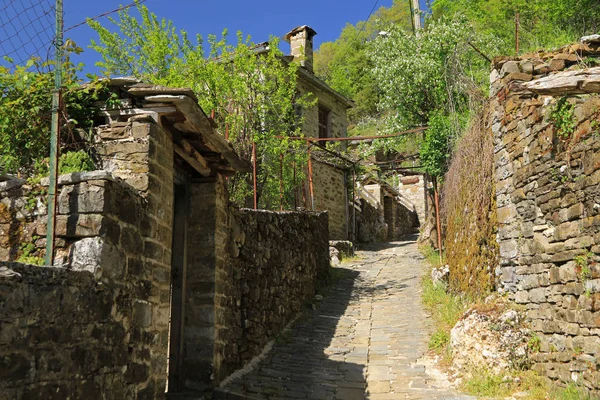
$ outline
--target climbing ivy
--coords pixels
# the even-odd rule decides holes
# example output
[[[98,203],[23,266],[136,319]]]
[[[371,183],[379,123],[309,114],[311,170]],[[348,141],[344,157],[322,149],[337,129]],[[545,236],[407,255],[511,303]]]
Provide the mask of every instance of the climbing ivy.
[[[550,117],[553,122],[556,129],[557,136],[566,141],[573,133],[576,127],[576,119],[574,115],[574,106],[569,102],[566,96],[560,99],[551,111]]]

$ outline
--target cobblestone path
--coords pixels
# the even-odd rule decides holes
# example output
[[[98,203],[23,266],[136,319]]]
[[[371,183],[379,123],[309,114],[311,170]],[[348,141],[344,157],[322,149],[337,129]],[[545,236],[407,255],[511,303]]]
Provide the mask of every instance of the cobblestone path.
[[[289,331],[283,333],[264,358],[255,365],[252,371],[229,382],[222,392],[215,394],[215,398],[228,399],[341,399],[345,400],[362,399],[466,399],[471,397],[457,395],[427,373],[424,363],[419,361],[427,350],[428,338],[432,328],[420,301],[420,278],[426,267],[414,241],[405,241],[370,247],[357,253],[359,260],[341,265],[336,272],[339,279],[333,284],[316,310],[307,312],[297,320]]]

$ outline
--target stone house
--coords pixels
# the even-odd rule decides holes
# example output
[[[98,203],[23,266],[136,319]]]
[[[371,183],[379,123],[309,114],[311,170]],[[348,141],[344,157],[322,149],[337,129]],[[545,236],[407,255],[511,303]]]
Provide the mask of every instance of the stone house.
[[[299,62],[300,66],[298,70],[297,89],[299,93],[304,94],[310,93],[317,99],[317,104],[313,107],[304,111],[304,123],[302,128],[303,136],[310,138],[342,138],[347,137],[347,110],[353,106],[353,101],[333,89],[314,74],[313,65],[313,39],[317,32],[308,26],[298,26],[284,36],[284,40],[290,44],[291,54],[283,57],[283,63]],[[342,163],[327,161],[329,157],[319,156],[319,147],[323,147],[325,142],[318,142],[311,145],[312,165],[306,170],[307,181],[302,183],[301,187],[297,188],[299,198],[304,199],[303,208],[318,211],[329,211],[329,231],[331,240],[345,240],[349,238],[351,221],[348,210],[349,168]],[[256,45],[253,49],[254,54],[260,55],[270,51],[270,42],[264,42]]]
[[[283,39],[290,44],[291,54],[287,60],[299,62],[301,66],[298,73],[298,92],[303,93],[311,93],[317,98],[317,105],[305,111],[303,131],[305,137],[322,138],[341,138],[347,136],[347,110],[353,106],[353,102],[333,89],[314,74],[313,65],[313,39],[317,32],[308,26],[299,26],[286,34]],[[313,157],[312,168],[312,180],[314,204],[311,204],[310,186],[306,184],[304,196],[307,200],[307,209],[324,210],[329,211],[329,222],[330,240],[345,240],[349,238],[350,232],[350,218],[348,210],[349,173],[347,168],[338,163],[327,162],[321,157]],[[319,153],[316,147],[314,153]]]
[[[422,227],[425,223],[428,205],[427,202],[427,198],[425,194],[425,190],[427,183],[424,174],[416,174],[412,175],[408,175],[400,176],[398,187],[397,189],[401,196],[409,201],[414,207],[417,213],[419,219],[419,223]]]
[[[326,277],[328,265],[328,222],[326,213],[303,212],[280,213],[237,209],[229,204],[224,179],[236,171],[250,171],[250,164],[240,159],[199,106],[191,90],[154,86],[123,78],[108,81],[109,89],[120,97],[120,107],[101,109],[93,146],[102,170],[59,176],[56,266],[43,268],[14,262],[26,243],[39,251],[45,247],[46,206],[38,190],[17,179],[0,182],[0,391],[5,398],[163,399],[170,396],[187,395],[200,398],[262,351],[314,295],[316,283]]]
[[[419,216],[415,206],[409,199],[402,195],[390,185],[383,181],[373,178],[369,178],[362,182],[362,186],[375,200],[379,205],[384,218],[385,223],[387,226],[387,240],[392,241],[397,240],[408,234],[415,233],[419,226]]]

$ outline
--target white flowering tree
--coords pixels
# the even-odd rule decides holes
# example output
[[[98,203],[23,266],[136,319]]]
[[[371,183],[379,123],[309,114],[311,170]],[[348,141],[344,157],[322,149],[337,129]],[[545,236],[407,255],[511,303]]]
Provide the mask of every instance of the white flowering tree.
[[[370,43],[369,54],[374,66],[373,72],[381,92],[379,109],[388,113],[387,128],[392,132],[419,126],[429,125],[421,151],[421,160],[426,172],[434,176],[443,176],[450,151],[452,140],[459,132],[473,102],[482,98],[486,87],[488,61],[475,51],[472,45],[484,52],[494,53],[494,41],[477,37],[465,17],[458,15],[452,19],[428,20],[425,28],[416,36],[396,26],[391,26],[380,33],[379,37]],[[381,141],[378,146],[392,151],[403,139]]]

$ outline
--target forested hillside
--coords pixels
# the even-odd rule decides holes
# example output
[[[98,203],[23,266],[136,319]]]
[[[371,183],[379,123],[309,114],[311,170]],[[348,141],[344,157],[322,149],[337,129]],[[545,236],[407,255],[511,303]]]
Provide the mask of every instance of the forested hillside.
[[[356,105],[350,116],[350,135],[391,133],[421,125],[430,125],[438,128],[429,130],[424,144],[416,139],[424,157],[434,157],[430,161],[436,163],[428,172],[438,174],[445,172],[452,146],[465,128],[473,111],[477,110],[486,96],[489,83],[490,60],[497,55],[516,55],[518,38],[518,52],[523,53],[542,48],[547,49],[578,40],[581,36],[597,32],[600,25],[600,2],[593,0],[433,0],[428,10],[423,10],[424,30],[416,35],[412,33],[410,1],[398,0],[389,8],[382,7],[366,20],[345,27],[336,41],[323,43],[316,53],[315,68],[317,74],[329,84],[355,101]],[[369,149],[402,150],[407,148],[406,138],[375,143]],[[443,145],[441,149],[432,141]],[[415,143],[407,147],[415,148]]]

